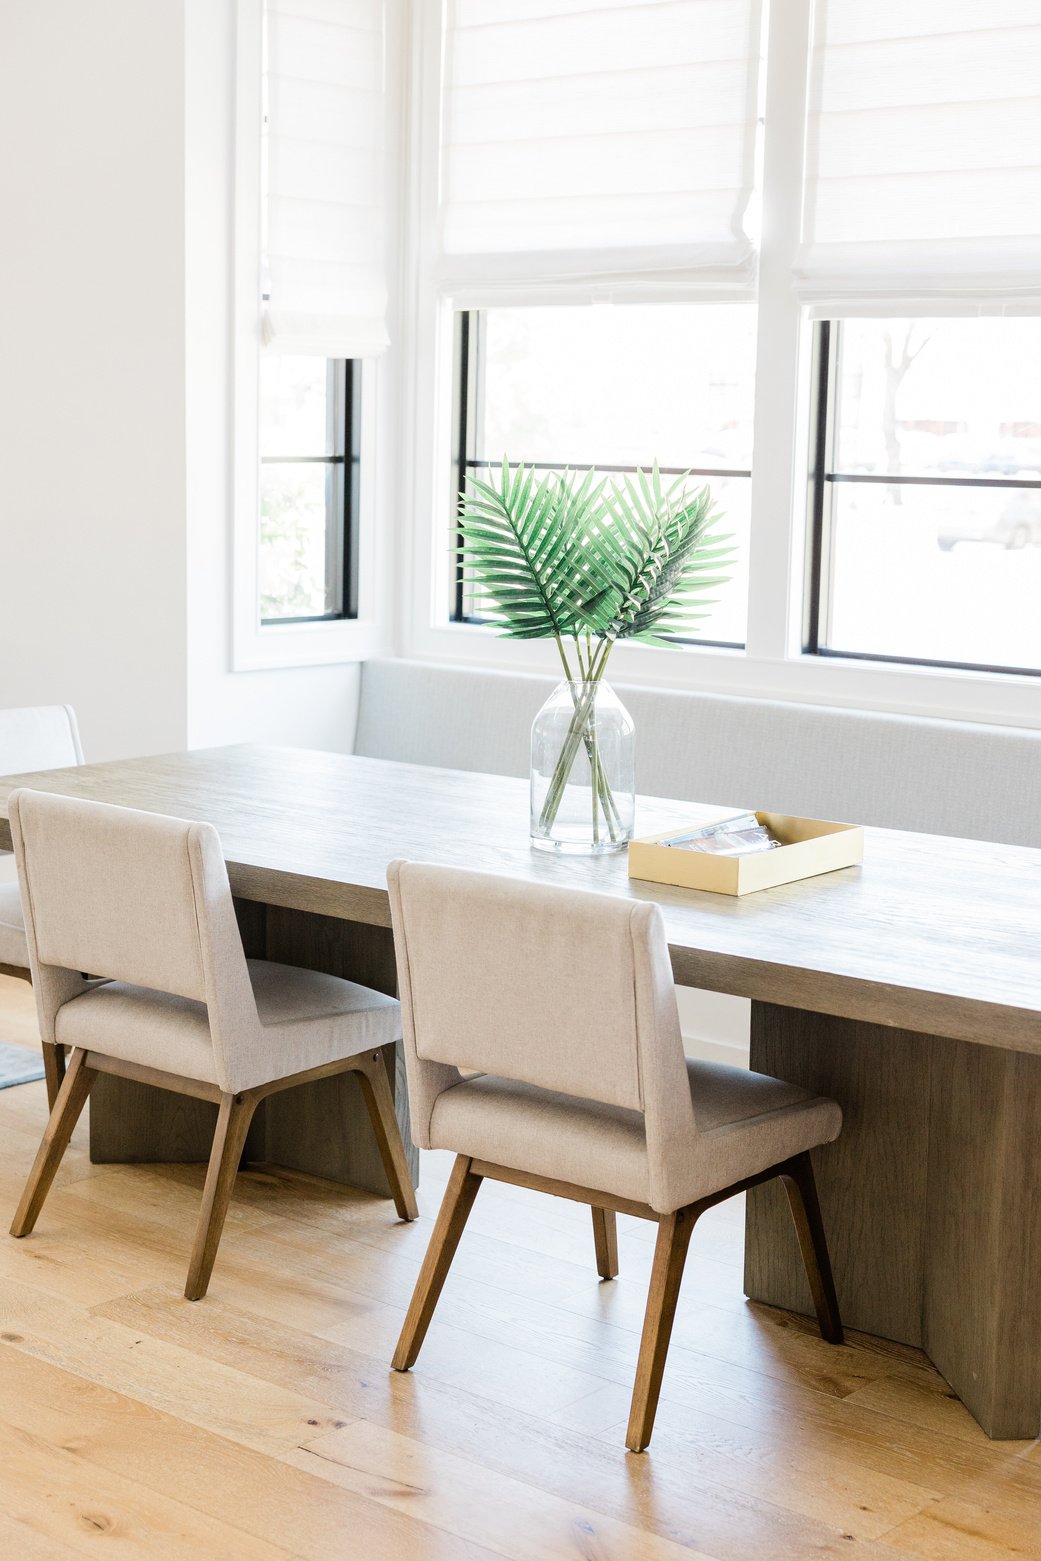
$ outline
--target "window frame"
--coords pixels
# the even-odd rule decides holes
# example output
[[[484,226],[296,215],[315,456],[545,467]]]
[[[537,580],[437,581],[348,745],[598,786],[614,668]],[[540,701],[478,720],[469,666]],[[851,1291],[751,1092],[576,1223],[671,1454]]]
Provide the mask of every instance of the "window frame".
[[[326,582],[334,584],[334,595],[340,605],[323,613],[260,617],[261,628],[307,624],[352,621],[358,618],[358,584],[361,399],[362,362],[357,359],[331,359],[327,361],[327,394],[329,398],[332,452],[322,455],[265,455],[261,449],[259,466],[323,465],[331,469],[326,482]],[[337,468],[342,468],[342,483],[329,482],[328,477]]]
[[[456,312],[454,331],[455,348],[453,429],[452,516],[457,515],[465,475],[475,471],[498,471],[500,462],[478,454],[477,431],[486,375],[481,349],[483,309],[467,309]],[[452,607],[448,618],[451,624],[482,625],[486,620],[465,612],[464,567],[458,555],[450,565]],[[637,471],[636,465],[589,464],[564,460],[556,464],[542,461],[524,463],[532,470],[542,472],[569,470],[581,474],[591,470],[606,474],[633,474]],[[735,478],[751,481],[751,470],[701,467],[684,468],[661,466],[662,477]],[[746,642],[732,642],[701,636],[663,635],[671,644],[737,651],[744,651]],[[453,537],[457,546],[462,542],[462,531],[456,526]]]
[[[808,532],[804,655],[831,659],[1027,678],[1041,678],[1041,668],[934,658],[914,658],[890,653],[839,649],[828,644],[834,560],[835,491],[838,483],[859,483],[876,486],[945,487],[964,489],[1041,489],[1041,479],[887,473],[844,472],[835,465],[837,386],[842,347],[842,319],[819,319],[814,326],[812,402],[814,423],[812,438],[813,458],[808,489]]]

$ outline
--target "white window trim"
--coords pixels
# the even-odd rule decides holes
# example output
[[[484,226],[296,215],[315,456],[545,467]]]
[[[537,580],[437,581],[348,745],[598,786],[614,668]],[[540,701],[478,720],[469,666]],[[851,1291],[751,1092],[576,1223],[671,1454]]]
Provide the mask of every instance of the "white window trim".
[[[1041,683],[1034,677],[807,655],[801,650],[810,441],[810,321],[791,283],[797,249],[810,0],[791,0],[768,33],[766,116],[771,130],[765,147],[755,415],[755,458],[752,481],[747,651],[692,647],[674,650],[621,644],[612,653],[610,674],[614,681],[1041,728]],[[589,302],[606,295],[601,287],[541,287],[536,278],[495,278],[484,285],[438,281],[435,249],[441,5],[417,3],[412,8],[408,223],[405,232],[406,309],[402,338],[408,369],[401,444],[410,475],[401,493],[411,519],[402,529],[399,653],[418,659],[518,671],[557,672],[556,650],[550,643],[503,641],[491,629],[449,623],[449,574],[445,559],[450,510],[452,456],[453,310],[491,303]],[[636,272],[624,280],[649,300],[669,301],[691,292]]]
[[[391,651],[394,604],[388,548],[393,538],[377,520],[393,501],[396,479],[391,453],[395,422],[396,353],[364,361],[361,376],[358,617],[331,622],[262,625],[259,604],[259,390],[260,160],[262,0],[238,0],[235,113],[235,190],[233,282],[234,354],[233,391],[232,668],[235,672],[358,661]],[[388,5],[388,58],[400,58],[403,46],[400,7]],[[389,123],[400,121],[400,77],[391,72]],[[399,148],[388,146],[388,171],[399,166]],[[392,221],[388,241],[389,253],[396,253],[397,229]],[[398,202],[389,202],[392,219]]]

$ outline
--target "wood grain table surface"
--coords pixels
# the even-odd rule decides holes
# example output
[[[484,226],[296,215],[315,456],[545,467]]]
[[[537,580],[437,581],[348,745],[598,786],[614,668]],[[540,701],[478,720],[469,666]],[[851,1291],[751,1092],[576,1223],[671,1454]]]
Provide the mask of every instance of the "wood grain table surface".
[[[771,1002],[1026,1051],[1041,1052],[1041,850],[877,829],[866,830],[865,864],[737,899],[627,879],[625,853],[593,859],[532,851],[527,830],[527,784],[521,780],[306,750],[238,745],[0,779],[0,844],[6,841],[6,797],[18,784],[212,822],[220,831],[235,896],[381,926],[390,925],[385,868],[395,856],[497,871],[517,878],[655,900],[663,909],[678,982]],[[727,807],[726,797],[705,806],[641,797],[636,830],[646,833],[710,816]]]

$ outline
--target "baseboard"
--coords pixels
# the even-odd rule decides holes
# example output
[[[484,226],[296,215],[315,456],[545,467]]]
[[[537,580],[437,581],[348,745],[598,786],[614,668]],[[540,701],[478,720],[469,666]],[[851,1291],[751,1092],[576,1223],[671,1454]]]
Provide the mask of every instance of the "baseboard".
[[[723,1063],[745,1069],[749,1068],[749,1049],[747,1044],[718,1040],[710,1040],[697,1035],[683,1034],[684,1053],[693,1060]]]

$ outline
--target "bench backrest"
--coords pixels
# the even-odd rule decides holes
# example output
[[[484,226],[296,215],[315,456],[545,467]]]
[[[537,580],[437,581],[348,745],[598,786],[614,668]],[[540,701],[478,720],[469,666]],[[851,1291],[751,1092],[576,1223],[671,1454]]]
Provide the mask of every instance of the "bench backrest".
[[[637,724],[637,790],[648,794],[741,808],[747,807],[1014,844],[1041,846],[1041,730],[953,722],[732,696],[615,685]],[[519,776],[527,775],[530,724],[554,683],[550,678],[376,658],[364,664],[355,753],[384,759]]]

